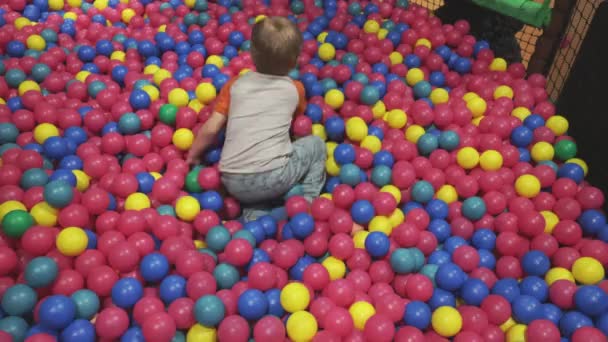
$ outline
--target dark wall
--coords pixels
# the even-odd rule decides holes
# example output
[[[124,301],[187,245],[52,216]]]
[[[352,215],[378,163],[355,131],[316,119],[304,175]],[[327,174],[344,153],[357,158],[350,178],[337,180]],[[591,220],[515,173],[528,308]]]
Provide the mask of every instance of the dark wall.
[[[578,155],[588,163],[589,167],[588,181],[601,189],[608,195],[608,4],[604,1],[597,11],[577,57],[568,79],[557,103],[557,111],[570,121],[569,132],[576,140],[578,147]]]

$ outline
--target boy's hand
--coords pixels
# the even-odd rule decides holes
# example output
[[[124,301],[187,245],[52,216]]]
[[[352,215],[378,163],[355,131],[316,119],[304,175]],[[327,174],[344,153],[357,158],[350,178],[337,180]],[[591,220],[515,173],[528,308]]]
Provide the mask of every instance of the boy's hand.
[[[201,160],[200,155],[201,153],[195,148],[191,148],[188,152],[188,153],[186,161],[188,165],[196,165],[200,164]]]

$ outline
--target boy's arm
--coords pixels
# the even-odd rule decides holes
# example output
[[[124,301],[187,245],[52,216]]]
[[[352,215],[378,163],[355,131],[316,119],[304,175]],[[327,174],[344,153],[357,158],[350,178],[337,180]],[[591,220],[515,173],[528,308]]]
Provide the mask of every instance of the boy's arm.
[[[214,141],[216,136],[225,124],[227,120],[226,115],[216,112],[214,112],[202,126],[199,130],[195,139],[188,153],[187,160],[188,164],[198,164],[200,161],[201,155]]]

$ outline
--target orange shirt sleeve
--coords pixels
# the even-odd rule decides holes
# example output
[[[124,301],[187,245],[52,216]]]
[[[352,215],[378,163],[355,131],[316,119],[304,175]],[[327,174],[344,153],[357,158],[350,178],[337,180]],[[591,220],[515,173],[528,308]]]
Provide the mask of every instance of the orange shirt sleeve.
[[[306,108],[307,103],[306,102],[305,89],[303,85],[300,81],[294,81],[294,85],[295,85],[298,92],[299,99],[297,107],[295,113],[295,115],[299,115],[303,114]]]
[[[235,81],[239,78],[238,77],[234,77],[227,82],[222,88],[218,96],[217,96],[214,108],[214,111],[224,115],[228,115],[229,111],[230,103],[231,100],[230,95],[230,90]]]

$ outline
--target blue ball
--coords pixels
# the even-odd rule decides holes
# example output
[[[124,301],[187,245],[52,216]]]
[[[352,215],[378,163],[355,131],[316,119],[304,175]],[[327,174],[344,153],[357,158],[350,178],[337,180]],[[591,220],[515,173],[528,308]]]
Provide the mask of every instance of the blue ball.
[[[157,282],[162,280],[168,273],[170,269],[170,265],[168,260],[166,256],[160,253],[150,253],[142,258],[139,268],[143,279],[149,282]]]
[[[542,116],[541,116],[537,114],[531,114],[524,119],[523,124],[530,129],[533,130],[537,128],[541,127],[545,125],[545,121]]]
[[[462,206],[462,212],[463,216],[473,221],[477,221],[477,220],[481,219],[486,212],[486,206],[484,201],[482,198],[475,196],[467,198],[463,201]]]
[[[520,295],[513,301],[512,306],[513,316],[516,321],[524,324],[528,324],[534,320],[542,318],[543,312],[542,305],[539,300],[531,296],[525,295]]]
[[[249,271],[250,268],[257,263],[263,262],[267,262],[270,263],[271,259],[267,252],[261,249],[257,248],[256,247],[253,251],[253,255],[250,261],[247,265],[246,267],[246,271]]]
[[[48,297],[40,304],[39,311],[39,323],[46,327],[57,330],[63,329],[69,325],[76,318],[76,306],[71,298],[63,295],[53,295]]]
[[[290,268],[289,271],[289,277],[294,280],[301,281],[303,280],[303,273],[308,266],[309,266],[316,261],[315,259],[307,255],[304,256],[300,258],[299,258],[295,265]]]
[[[145,91],[137,89],[136,89],[131,92],[131,93],[129,97],[129,102],[133,109],[138,110],[142,109],[146,109],[150,106],[151,102],[151,100],[149,96]]]
[[[605,335],[608,335],[608,313],[605,313],[600,316],[596,322],[596,327],[602,331]]]
[[[442,219],[434,219],[429,223],[428,230],[430,232],[437,238],[438,242],[443,242],[450,237],[451,233],[451,228],[450,224],[446,221]]]
[[[342,143],[335,147],[333,154],[334,159],[338,165],[351,164],[355,162],[356,154],[353,145],[349,144]]]
[[[151,193],[153,185],[154,185],[155,179],[150,173],[146,172],[141,172],[135,175],[138,182],[138,191],[147,194]]]
[[[206,209],[218,212],[222,209],[223,205],[223,198],[218,192],[214,191],[206,191],[201,194],[199,201],[202,209]]]
[[[322,121],[323,117],[322,109],[318,105],[309,103],[306,107],[305,111],[305,115],[309,117],[312,121],[314,123],[319,123]]]
[[[475,278],[468,278],[464,283],[460,292],[462,298],[466,304],[471,305],[477,306],[481,305],[482,301],[489,295],[489,290],[487,286],[484,282],[479,279]]]
[[[96,338],[96,334],[94,325],[90,321],[82,319],[77,319],[69,324],[61,333],[60,337],[61,341],[70,342],[94,342]]]
[[[371,202],[367,200],[358,200],[353,203],[350,212],[354,222],[363,225],[369,223],[375,215],[375,210]]]
[[[542,302],[546,301],[549,295],[549,288],[546,282],[541,278],[537,276],[528,276],[523,279],[520,283],[520,293],[523,295],[531,296]]]
[[[519,285],[517,280],[512,278],[504,278],[497,281],[492,289],[492,294],[500,295],[512,303],[516,298],[520,296],[520,292]]]
[[[52,259],[48,257],[36,257],[29,262],[26,267],[24,276],[26,283],[30,286],[34,288],[39,288],[44,287],[51,284],[56,278],[59,270],[56,262]]]
[[[385,150],[382,150],[374,154],[373,165],[376,166],[384,165],[390,168],[394,165],[394,159],[393,155],[389,152]],[[376,126],[370,126],[370,128],[374,127]]]
[[[544,253],[540,251],[536,250],[531,250],[524,255],[521,262],[523,270],[527,274],[537,276],[543,276],[548,271],[551,266],[551,262],[548,256]]]
[[[594,209],[585,210],[579,217],[578,221],[580,224],[583,231],[586,235],[593,235],[598,233],[606,224],[606,217],[601,211]]]
[[[264,293],[266,300],[268,304],[268,314],[281,318],[286,314],[280,302],[280,298],[281,290],[277,289],[270,289]]]
[[[257,219],[257,222],[261,224],[267,238],[268,237],[272,237],[276,235],[278,227],[277,224],[277,220],[270,215],[265,215]]]
[[[442,249],[446,251],[451,254],[459,247],[468,245],[468,241],[463,238],[458,236],[452,236],[448,238],[447,238],[444,243],[442,247]]]
[[[493,250],[495,246],[496,242],[496,236],[494,232],[485,228],[481,228],[483,229],[476,230],[472,237],[472,242],[473,246],[479,249]]]
[[[266,233],[261,223],[256,220],[257,221],[246,222],[242,229],[250,233],[251,233],[254,239],[254,243],[253,246],[257,245],[265,240]],[[237,238],[236,233],[233,238]]]
[[[584,178],[584,171],[582,167],[577,164],[573,163],[566,163],[559,167],[557,174],[558,178],[568,178],[574,180],[578,184],[582,182]]]
[[[253,321],[257,320],[261,318],[268,313],[268,300],[264,293],[258,290],[254,289],[248,289],[239,296],[237,306],[239,314],[245,319]]]
[[[608,296],[604,290],[598,286],[594,285],[586,285],[578,288],[574,296],[574,302],[577,309],[584,314],[588,316],[598,316],[608,311]]]
[[[171,303],[175,300],[186,296],[186,279],[178,275],[169,275],[162,280],[159,287],[159,294],[162,301],[167,305]]]
[[[531,144],[534,138],[533,131],[524,125],[515,128],[511,133],[511,143],[517,147],[521,147],[524,148]]]
[[[479,249],[478,252],[480,259],[479,266],[487,268],[491,270],[495,269],[496,263],[496,258],[491,250],[483,249]]]
[[[577,311],[571,311],[564,314],[561,318],[559,322],[559,328],[562,335],[569,338],[577,330],[583,327],[593,327],[593,322],[590,318],[583,314]]]
[[[439,288],[449,291],[454,291],[461,288],[465,282],[466,278],[466,275],[460,267],[455,264],[451,263],[445,263],[447,264],[440,265],[435,276],[435,279]]]
[[[443,73],[439,71],[435,71],[431,73],[429,77],[429,82],[430,82],[432,86],[439,87],[444,86],[445,84],[445,77]]]
[[[69,154],[68,151],[67,140],[61,137],[55,136],[46,139],[43,144],[43,149],[46,156],[52,159],[59,160]]]
[[[139,299],[143,298],[143,286],[138,280],[134,278],[127,277],[121,279],[116,282],[112,288],[111,292],[112,302],[117,306],[125,309],[132,308]]]
[[[205,326],[212,327],[216,326],[224,319],[225,313],[225,307],[221,299],[214,295],[206,295],[199,298],[196,302],[194,308],[194,315],[197,322]]]
[[[441,250],[435,250],[429,255],[428,262],[429,264],[433,264],[438,266],[452,262],[451,261],[451,255],[447,251]]]
[[[390,259],[390,263],[392,268],[395,273],[402,274],[407,274],[415,271],[416,267],[416,260],[414,255],[410,249],[402,248],[396,248],[391,254]]]
[[[71,298],[75,304],[76,308],[76,318],[79,318],[88,320],[95,316],[99,310],[100,306],[100,300],[96,293],[90,290],[86,289],[78,290],[71,295]]]
[[[359,167],[354,164],[345,164],[340,168],[340,172],[339,176],[342,183],[354,186],[360,183],[361,179],[360,173],[361,171]]]
[[[413,200],[420,203],[426,203],[430,201],[434,195],[435,191],[431,183],[422,180],[415,183],[412,189],[411,195]]]
[[[387,235],[381,232],[370,232],[365,239],[365,246],[366,250],[372,257],[377,258],[383,257],[388,254],[390,246],[390,241]]]
[[[459,73],[461,74],[465,74],[470,72],[472,67],[472,63],[470,59],[468,58],[463,57],[459,57],[454,64],[454,70]]]
[[[456,307],[456,298],[452,292],[447,291],[440,288],[435,288],[432,296],[428,303],[433,311],[442,306],[447,306]]]
[[[72,171],[73,170],[67,169],[63,169],[59,168],[54,171],[49,178],[49,181],[62,181],[67,183],[72,187],[76,187],[77,183],[77,181],[76,177]],[[62,159],[63,160],[66,158]]]
[[[372,169],[371,178],[372,183],[378,187],[382,187],[391,183],[392,174],[392,170],[389,166],[383,165],[378,165]]]
[[[130,328],[121,336],[120,342],[145,342],[145,340],[142,329],[138,326],[134,326]]]
[[[438,199],[432,199],[426,204],[425,209],[429,215],[431,219],[447,219],[449,212],[449,208],[446,202],[442,200]]]
[[[306,213],[299,213],[291,218],[290,222],[290,226],[293,233],[296,238],[302,240],[309,236],[313,232],[315,223],[313,218],[310,214]]]
[[[415,327],[421,330],[425,330],[429,325],[431,321],[431,311],[430,307],[426,303],[419,301],[411,301],[406,305],[403,317],[403,320],[406,325]]]
[[[542,318],[548,320],[552,322],[557,326],[559,323],[559,321],[563,315],[563,313],[561,309],[555,305],[550,303],[546,303],[542,305]]]

